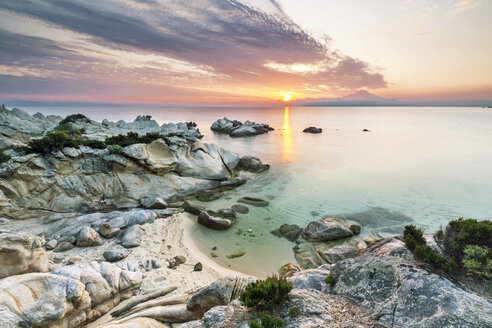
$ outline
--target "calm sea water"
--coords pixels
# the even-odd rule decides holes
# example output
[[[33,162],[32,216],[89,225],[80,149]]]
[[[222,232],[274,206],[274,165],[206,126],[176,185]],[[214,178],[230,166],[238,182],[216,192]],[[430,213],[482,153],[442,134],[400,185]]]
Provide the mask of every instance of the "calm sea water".
[[[310,221],[330,214],[360,221],[365,235],[383,236],[399,233],[404,225],[413,222],[428,231],[434,231],[452,219],[463,217],[490,219],[492,212],[492,110],[477,108],[377,108],[373,107],[349,108],[146,108],[95,108],[26,108],[30,113],[39,112],[64,115],[81,112],[98,121],[107,118],[114,121],[121,119],[132,120],[139,114],[150,114],[159,122],[195,121],[204,135],[204,142],[216,143],[225,148],[243,155],[253,155],[272,165],[271,169],[250,182],[218,200],[205,204],[212,209],[227,208],[235,204],[238,197],[251,196],[269,199],[270,205],[262,209],[250,206],[250,213],[239,216],[234,226],[226,231],[213,231],[197,225],[193,235],[208,255],[212,247],[218,246],[216,262],[243,272],[262,276],[275,271],[283,264],[295,261],[292,250],[294,244],[274,236],[269,232],[284,223],[305,225]],[[225,116],[234,119],[269,123],[276,131],[255,137],[235,139],[211,132],[210,125],[217,119]],[[224,255],[241,248],[246,248],[246,255],[236,259],[227,259]],[[303,129],[309,126],[323,127],[323,133],[315,135],[303,133]]]

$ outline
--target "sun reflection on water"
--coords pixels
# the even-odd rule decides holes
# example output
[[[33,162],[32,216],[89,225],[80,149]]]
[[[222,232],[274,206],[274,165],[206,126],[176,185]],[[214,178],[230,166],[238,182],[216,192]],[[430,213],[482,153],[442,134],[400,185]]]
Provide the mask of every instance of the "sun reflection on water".
[[[285,107],[284,110],[284,118],[282,126],[282,154],[281,156],[282,162],[291,162],[293,159],[293,147],[291,131],[289,117],[289,107]]]

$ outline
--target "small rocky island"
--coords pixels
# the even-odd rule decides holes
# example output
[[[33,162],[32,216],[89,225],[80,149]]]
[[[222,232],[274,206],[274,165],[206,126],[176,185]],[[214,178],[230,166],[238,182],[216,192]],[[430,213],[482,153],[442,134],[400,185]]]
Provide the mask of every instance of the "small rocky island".
[[[440,327],[492,327],[490,252],[492,231],[492,221],[456,220],[435,235],[426,235],[417,227],[409,224],[401,235],[380,239],[361,237],[365,222],[333,217],[313,221],[304,228],[286,224],[271,232],[291,242],[297,263],[290,263],[279,269],[278,275],[264,279],[243,275],[219,266],[196,246],[189,234],[191,223],[217,230],[226,230],[235,223],[237,213],[247,213],[250,206],[267,207],[268,201],[246,196],[230,208],[212,211],[193,200],[209,201],[218,198],[268,170],[269,165],[252,156],[239,156],[216,145],[201,142],[202,135],[193,122],[159,124],[149,116],[139,116],[132,122],[95,122],[80,114],[66,117],[31,115],[19,109],[0,109],[0,327],[132,327],[136,328],[307,327]],[[212,128],[236,136],[258,133],[268,132],[269,127],[247,122],[243,124],[225,118],[216,122]],[[244,255],[245,249],[230,254],[231,258]]]
[[[211,129],[216,132],[228,134],[232,137],[246,137],[253,136],[266,133],[270,131],[274,130],[269,124],[263,123],[259,123],[251,122],[248,120],[243,123],[239,121],[235,120],[231,120],[226,117],[219,119],[212,124]]]

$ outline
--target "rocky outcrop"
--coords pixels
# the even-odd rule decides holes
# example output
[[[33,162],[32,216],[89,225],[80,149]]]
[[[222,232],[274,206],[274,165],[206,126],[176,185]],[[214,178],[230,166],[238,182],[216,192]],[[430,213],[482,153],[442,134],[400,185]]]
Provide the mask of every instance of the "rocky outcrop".
[[[233,178],[236,170],[255,171],[267,169],[269,165],[263,164],[256,159],[252,161],[245,158],[242,163],[252,162],[250,166],[237,167],[241,159],[235,153],[229,152],[215,145],[203,143],[198,139],[199,135],[194,125],[182,123],[159,126],[156,122],[146,117],[139,117],[132,123],[119,122],[115,123],[108,122],[98,123],[87,119],[77,120],[69,124],[78,129],[84,128],[90,137],[102,140],[108,136],[120,133],[125,134],[131,131],[141,134],[152,132],[160,133],[169,136],[165,139],[158,139],[149,144],[134,144],[123,148],[122,153],[113,153],[108,149],[94,149],[84,146],[79,149],[70,148],[44,155],[33,154],[21,156],[11,151],[12,159],[0,166],[0,214],[16,219],[39,215],[48,211],[69,212],[107,211],[119,208],[139,207],[164,209],[167,201],[174,201],[197,195],[201,191],[209,191],[219,188],[221,193],[245,182],[245,178]],[[27,137],[22,142],[27,142],[34,132],[42,134],[50,130],[59,118],[41,119],[35,118],[24,112],[12,110],[7,112],[4,126],[0,126],[0,132],[15,125],[22,126],[21,119],[32,123],[26,123]],[[16,120],[9,121],[15,111]]]
[[[61,268],[51,273],[30,273],[10,277],[0,280],[0,327],[80,327],[85,323],[93,320],[105,313],[119,303],[122,296],[133,292],[140,284],[142,280],[142,273],[125,271],[111,264],[103,262],[99,264],[95,263],[76,264]]]
[[[270,165],[262,163],[258,158],[251,156],[242,156],[236,168],[236,170],[248,171],[248,172],[259,173],[269,169]]]
[[[0,279],[9,276],[32,272],[48,272],[48,258],[44,249],[42,248],[45,242],[43,238],[24,233],[0,233]]]
[[[274,129],[267,124],[251,122],[248,120],[243,123],[239,121],[235,120],[232,121],[225,117],[223,119],[219,119],[212,124],[211,129],[216,132],[229,134],[232,137],[246,137],[266,133]]]
[[[306,128],[302,131],[305,133],[317,134],[322,132],[322,129],[320,128],[313,127],[309,127],[307,128]]]
[[[388,327],[405,327],[409,328],[426,327],[430,328],[453,327],[492,327],[492,303],[486,299],[464,289],[455,283],[418,265],[413,259],[412,255],[399,240],[395,239],[377,248],[363,256],[339,262],[331,269],[332,274],[336,277],[337,281],[331,293],[338,295],[342,295],[350,299],[358,305],[366,309],[376,318],[378,323]]]

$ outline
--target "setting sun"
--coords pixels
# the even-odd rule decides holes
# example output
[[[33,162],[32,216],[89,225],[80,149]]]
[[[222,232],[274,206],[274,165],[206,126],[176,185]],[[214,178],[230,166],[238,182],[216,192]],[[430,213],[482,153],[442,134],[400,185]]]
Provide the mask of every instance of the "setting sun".
[[[283,100],[286,101],[290,101],[292,97],[291,96],[290,94],[284,94],[283,96]]]

